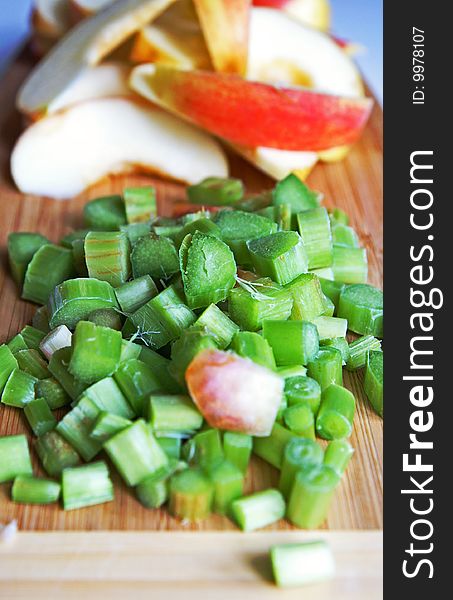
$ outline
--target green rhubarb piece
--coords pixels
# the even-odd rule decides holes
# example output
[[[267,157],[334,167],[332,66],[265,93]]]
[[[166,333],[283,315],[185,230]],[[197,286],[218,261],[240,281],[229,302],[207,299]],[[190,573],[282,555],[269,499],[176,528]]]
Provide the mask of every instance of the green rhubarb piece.
[[[293,213],[298,213],[309,209],[316,208],[319,204],[318,197],[318,193],[309,189],[307,185],[302,182],[297,176],[292,173],[277,183],[273,192],[273,204],[277,206],[283,204],[290,204]]]
[[[77,466],[80,462],[80,458],[75,449],[56,431],[52,430],[38,437],[36,441],[35,448],[44,469],[49,476],[59,478],[62,472],[65,468]]]
[[[348,325],[350,330],[363,335],[372,335],[379,338],[383,338],[383,292],[375,287],[365,284],[352,285],[347,286],[342,290],[339,301],[338,315],[348,320]]]
[[[331,468],[325,465],[318,465],[306,470],[304,469],[298,471],[295,476],[288,503],[287,512],[287,517],[290,522],[298,527],[306,529],[314,529],[319,527],[326,518],[333,494],[340,480],[340,476]]]
[[[44,398],[36,398],[27,404],[24,408],[24,413],[33,432],[37,437],[48,432],[55,428],[57,421]]]
[[[353,284],[366,283],[368,274],[367,252],[365,248],[356,248],[334,243],[333,248],[333,257],[332,266],[335,281],[341,282],[347,284]]]
[[[120,231],[125,234],[128,238],[132,248],[140,238],[149,234],[151,230],[149,222],[139,222],[126,225],[120,225]]]
[[[383,416],[383,352],[376,351],[372,351],[368,353],[365,372],[364,383],[364,389],[372,407],[378,415]]]
[[[134,410],[129,404],[117,383],[113,377],[106,377],[85,389],[83,393],[83,397],[91,400],[100,411],[106,411],[129,419],[135,416]]]
[[[26,344],[28,349],[39,350],[40,348],[40,344],[42,340],[45,336],[45,333],[38,329],[32,326],[28,325],[22,329],[20,333]]]
[[[135,244],[132,251],[131,256],[132,269],[134,278],[142,277],[145,274],[157,279],[167,279],[179,271],[179,261],[177,252],[173,241],[168,238],[149,233],[149,234],[140,238]]]
[[[349,224],[349,217],[347,213],[341,209],[337,207],[334,207],[330,213],[330,217],[333,222],[342,224],[347,225]]]
[[[128,340],[123,339],[122,344],[120,360],[120,364],[128,360],[133,358],[138,359],[141,353],[142,348],[140,345],[135,343]]]
[[[160,390],[169,393],[178,393],[182,391],[182,388],[175,382],[173,378],[169,377],[169,370],[170,360],[169,360],[160,354],[145,346],[142,346],[139,359],[151,368],[153,373],[160,385]]]
[[[164,437],[161,435],[157,436],[157,440],[159,444],[169,459],[176,459],[179,461],[181,453],[181,449],[182,437]]]
[[[130,420],[115,414],[102,411],[97,418],[90,434],[92,438],[101,443],[105,442],[117,433],[121,431],[132,424]]]
[[[79,321],[76,327],[72,340],[72,352],[68,368],[70,373],[77,379],[86,383],[93,383],[114,373],[119,364],[122,345],[122,337],[120,332],[107,327],[99,326],[87,321]]]
[[[202,470],[197,468],[189,468],[176,473],[170,478],[170,495],[169,510],[172,515],[181,519],[189,521],[197,521],[208,517],[211,513],[214,494],[214,487],[212,483]]]
[[[14,370],[18,368],[18,362],[10,348],[5,344],[0,345],[0,394],[1,394],[8,379],[11,374]]]
[[[150,426],[140,419],[128,427],[121,431],[104,443],[104,448],[128,486],[135,486],[147,476],[168,464],[168,460],[167,456],[158,443],[151,430]]]
[[[194,328],[202,327],[210,337],[212,337],[218,348],[222,350],[226,349],[230,344],[235,334],[239,329],[238,325],[231,320],[216,304],[210,304],[201,314],[195,322]]]
[[[342,361],[343,367],[349,358],[349,345],[347,341],[344,337],[334,337],[336,338],[331,338],[320,340],[320,349],[327,347],[331,347],[339,350],[342,356]]]
[[[132,280],[115,289],[116,298],[120,307],[123,312],[128,314],[136,311],[154,297],[158,294],[158,290],[152,278],[147,274],[143,276]]]
[[[305,376],[307,372],[306,366],[294,364],[296,365],[290,365],[279,367],[277,367],[277,373],[285,380],[286,380],[292,377]]]
[[[221,239],[230,247],[234,254],[237,264],[245,265],[251,263],[251,259],[247,247],[247,241],[265,236],[277,232],[277,224],[271,220],[257,214],[238,210],[222,210],[217,213],[215,217],[215,222],[220,232]]]
[[[225,460],[208,469],[208,475],[214,487],[213,511],[222,515],[228,514],[232,502],[243,495],[244,481],[244,476],[241,470],[233,464]]]
[[[367,360],[368,353],[372,351],[381,351],[381,341],[371,335],[367,335],[359,338],[349,344],[349,357],[346,364],[347,370],[352,371],[365,367]]]
[[[196,184],[192,185],[187,188],[187,194],[189,201],[193,204],[198,204],[208,206],[223,206],[236,205],[243,197],[244,191],[242,180],[231,178],[213,177],[209,177]]]
[[[148,403],[148,411],[149,421],[154,431],[165,434],[167,432],[178,432],[190,434],[201,428],[203,421],[203,417],[189,396],[177,395],[161,395],[151,394]]]
[[[318,354],[307,364],[309,378],[310,377],[319,383],[322,391],[332,384],[335,384],[341,386],[343,382],[342,369],[342,356],[340,351],[332,347],[324,347],[319,350]]]
[[[77,239],[72,242],[71,247],[73,262],[76,274],[80,277],[88,277],[88,270],[86,262],[85,253],[85,239],[83,238],[81,239]]]
[[[26,475],[20,475],[15,478],[11,492],[11,498],[13,502],[27,504],[49,504],[58,501],[61,490],[60,484],[54,481],[47,479],[34,477]]]
[[[313,269],[331,266],[333,261],[333,253],[332,238],[330,222],[327,211],[324,207],[319,207],[301,212],[297,215],[297,222],[300,235],[302,239],[308,260],[308,268]]]
[[[329,443],[325,451],[324,458],[324,464],[334,469],[340,476],[344,473],[349,462],[352,457],[354,450],[349,442],[343,438],[338,440],[334,440]]]
[[[219,430],[211,428],[197,433],[186,445],[189,454],[190,454],[188,462],[193,462],[202,468],[209,469],[223,460],[224,456],[221,437]]]
[[[35,383],[35,396],[38,398],[43,398],[51,410],[57,409],[67,405],[71,402],[71,399],[57,380],[52,377],[39,380]]]
[[[65,469],[62,474],[62,493],[64,510],[69,510],[90,506],[114,500],[114,491],[113,484],[110,479],[107,465],[102,461],[91,464]]]
[[[176,380],[180,385],[185,386],[185,375],[187,368],[193,359],[202,351],[208,349],[217,349],[217,345],[214,339],[210,336],[206,330],[194,326],[182,332],[180,337],[172,344],[171,353],[171,361],[169,367],[169,372]]]
[[[126,235],[121,232],[110,232],[92,231],[87,234],[84,244],[85,254],[85,259],[88,271],[89,277],[101,280],[110,283],[113,287],[117,287],[126,282],[130,275],[131,270],[130,257],[130,244]]]
[[[226,298],[230,289],[234,287],[236,274],[236,265],[233,254],[225,243],[214,237],[197,231],[192,235],[186,235],[179,251],[180,265],[185,294],[189,308],[204,308],[212,303],[216,303]]]
[[[20,475],[32,475],[32,467],[27,438],[24,434],[0,437],[0,483],[11,481]]]
[[[39,330],[46,334],[50,331],[49,322],[49,314],[47,306],[42,306],[37,308],[35,312],[32,320],[32,324],[34,328]]]
[[[321,400],[321,388],[318,382],[310,377],[304,376],[293,376],[285,380],[284,394],[290,407],[301,403],[308,404],[315,415],[317,414]]]
[[[74,274],[74,269],[71,250],[51,244],[47,244],[40,247],[35,254],[28,265],[25,276],[22,294],[22,298],[41,304],[46,304],[55,287],[62,282],[71,278]]]
[[[1,401],[3,404],[19,408],[23,408],[34,399],[34,387],[37,379],[31,375],[16,368],[11,373],[4,387]]]
[[[26,270],[35,253],[44,245],[49,244],[49,240],[40,234],[27,232],[13,232],[8,235],[8,240],[7,244],[9,264],[13,278],[20,287],[23,282]]]
[[[295,437],[288,442],[284,448],[281,472],[279,484],[279,488],[286,499],[290,496],[296,473],[301,470],[305,471],[309,470],[314,466],[318,466],[323,463],[324,453],[320,445],[311,439],[299,437]]]
[[[359,239],[357,234],[353,228],[341,223],[336,223],[332,225],[332,239],[333,243],[357,248],[360,246]]]
[[[231,290],[228,297],[228,309],[229,315],[233,321],[239,325],[243,330],[252,331],[257,331],[261,329],[265,320],[286,320],[290,316],[292,308],[293,302],[290,292],[267,278],[259,279],[250,283],[243,280],[238,280],[239,286]]]
[[[267,320],[263,322],[263,336],[269,343],[273,351],[277,366],[290,365],[296,363],[305,365],[317,355],[319,348],[319,340],[316,326],[306,321],[283,321]]]
[[[74,241],[80,240],[84,240],[86,236],[90,229],[80,229],[78,230],[74,230],[70,232],[61,238],[60,242],[59,242],[61,246],[71,249]]]
[[[78,321],[87,319],[90,314],[95,310],[103,308],[118,308],[115,293],[112,287],[108,282],[95,279],[85,278],[66,280],[55,288],[49,299],[49,303],[50,325],[52,329],[60,325],[66,325],[69,329],[74,329]]]
[[[225,460],[236,466],[244,475],[247,471],[253,446],[253,441],[252,436],[243,433],[226,431],[223,435],[223,445]]]
[[[56,426],[56,430],[77,452],[87,462],[93,459],[100,451],[102,447],[101,443],[91,437],[91,432],[101,410],[88,398],[83,398],[71,409]]]
[[[86,204],[83,211],[84,220],[86,225],[91,229],[103,231],[110,231],[119,229],[120,225],[125,225],[127,221],[124,203],[122,197],[118,195],[112,195],[98,198]]]
[[[130,359],[121,363],[114,375],[115,380],[136,414],[142,416],[145,411],[145,402],[149,397],[153,393],[166,390],[162,381],[151,367],[139,359]],[[167,372],[167,378],[169,378],[168,371]]]
[[[252,263],[256,271],[262,276],[269,276],[273,280],[282,285],[289,283],[302,273],[307,272],[308,268],[307,256],[305,250],[302,240],[298,233],[293,231],[280,231],[269,235],[248,241],[247,245],[251,258]]]
[[[203,217],[189,222],[180,228],[178,232],[174,238],[176,247],[179,249],[186,235],[195,233],[196,231],[219,238],[221,237],[219,227],[209,218]]]
[[[189,307],[185,304],[181,294],[175,286],[171,285],[149,301],[138,310],[130,316],[130,320],[135,329],[134,338],[138,338],[154,349],[159,349],[180,336],[182,331],[191,325],[196,320],[196,316]]]
[[[346,319],[330,316],[319,316],[311,320],[317,326],[320,341],[323,340],[328,339],[345,337],[348,329],[348,323]]]
[[[271,435],[266,437],[255,437],[253,443],[253,452],[258,456],[280,470],[282,463],[284,450],[286,445],[291,439],[295,437],[295,434],[283,426],[278,423],[275,423],[272,429]]]
[[[289,429],[297,435],[314,440],[315,438],[315,417],[308,403],[304,404],[300,404],[294,405],[285,409],[283,413],[283,418],[284,422]]]
[[[234,519],[240,528],[244,531],[252,531],[270,525],[283,518],[285,514],[285,502],[281,493],[275,489],[269,489],[246,496],[233,501],[231,505],[231,511]]]
[[[311,321],[315,318],[323,314],[326,309],[326,305],[325,300],[318,277],[310,273],[303,273],[286,286],[293,299],[293,305],[290,318],[293,320],[304,320]]]
[[[25,350],[20,350],[14,355],[18,363],[19,367],[22,371],[31,375],[37,379],[44,379],[50,376],[46,363],[37,350],[29,349]]]
[[[108,328],[119,331],[122,329],[123,324],[122,319],[119,312],[115,309],[111,308],[103,308],[101,309],[97,309],[88,315],[87,320],[97,326]]]
[[[253,332],[237,332],[234,337],[232,342],[230,348],[240,356],[247,358],[249,358],[255,362],[274,371],[276,367],[274,355],[272,349],[267,340],[257,333]]]
[[[345,388],[338,385],[333,384],[323,390],[322,394],[321,403],[316,422],[316,431],[319,436],[328,440],[346,438],[351,435],[355,410],[355,399],[353,394]]]
[[[68,369],[71,356],[71,348],[66,347],[58,350],[53,353],[48,366],[49,370],[53,377],[57,380],[68,395],[74,400],[86,389],[87,384],[78,380],[70,373]]]
[[[145,187],[133,187],[125,188],[123,192],[125,209],[127,221],[129,224],[149,221],[157,216],[157,210],[156,193],[155,188],[149,186]]]
[[[341,292],[345,289],[346,285],[343,283],[321,277],[319,277],[321,288],[325,296],[333,303],[335,308],[335,312],[338,312],[339,302]]]
[[[168,500],[169,494],[169,480],[172,474],[172,469],[169,467],[164,467],[144,479],[137,485],[136,490],[137,497],[140,503],[147,508],[159,508]]]
[[[271,558],[273,574],[277,586],[282,587],[287,587],[302,586],[325,581],[332,579],[335,574],[335,562],[328,544],[324,541],[314,541],[310,542],[276,545],[271,548]]]

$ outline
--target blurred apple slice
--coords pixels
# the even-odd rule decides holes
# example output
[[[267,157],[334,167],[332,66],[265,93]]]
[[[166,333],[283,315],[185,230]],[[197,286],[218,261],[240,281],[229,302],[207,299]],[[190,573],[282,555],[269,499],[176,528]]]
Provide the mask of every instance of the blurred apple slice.
[[[328,31],[330,27],[330,5],[329,0],[253,0],[254,6],[266,7],[269,8],[280,9],[304,24],[322,31]]]
[[[138,32],[135,38],[130,57],[132,61],[137,63],[158,62],[190,69],[212,69],[211,61],[192,0],[179,0],[156,19],[152,24],[145,27]]]
[[[118,0],[91,18],[84,20],[67,34],[61,42],[38,64],[19,91],[18,108],[29,115],[41,112],[74,81],[85,67],[95,65],[133,33],[164,11],[175,0]]]
[[[245,75],[247,63],[250,8],[251,0],[198,0],[193,0],[214,67],[217,71]]]
[[[355,142],[361,133],[370,113],[372,102],[365,98],[351,98],[321,93],[301,88],[276,86],[258,82],[247,81],[235,75],[202,71],[184,71],[161,65],[143,65],[132,70],[131,85],[133,89],[151,101],[215,135],[232,143],[254,148],[261,146],[283,150],[304,151],[318,151]]]
[[[11,156],[11,170],[15,183],[21,192],[63,199],[73,197],[106,175],[130,171],[151,172],[189,183],[195,183],[209,176],[225,177],[228,172],[227,160],[220,146],[208,135],[156,107],[129,99],[107,98],[87,101],[40,120],[27,129],[18,140]]]
[[[294,151],[288,151],[265,147],[249,148],[233,144],[231,147],[240,155],[265,173],[277,180],[281,180],[291,173],[295,174],[302,180],[306,179],[315,165],[318,159],[318,154],[314,152]]]

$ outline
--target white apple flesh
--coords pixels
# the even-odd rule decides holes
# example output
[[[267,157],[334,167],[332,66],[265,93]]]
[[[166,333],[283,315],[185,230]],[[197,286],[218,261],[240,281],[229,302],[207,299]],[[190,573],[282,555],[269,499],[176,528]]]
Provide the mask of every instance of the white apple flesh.
[[[73,197],[107,175],[131,171],[150,172],[192,184],[210,176],[225,177],[228,173],[228,164],[223,151],[217,142],[203,132],[156,107],[129,99],[106,98],[84,102],[38,121],[26,130],[18,140],[11,156],[11,173],[20,192],[62,199]]]

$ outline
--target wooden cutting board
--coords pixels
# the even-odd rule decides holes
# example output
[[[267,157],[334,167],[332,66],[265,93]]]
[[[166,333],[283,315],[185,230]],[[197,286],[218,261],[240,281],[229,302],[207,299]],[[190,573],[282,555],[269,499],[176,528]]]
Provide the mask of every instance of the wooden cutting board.
[[[5,342],[30,321],[36,307],[19,299],[18,292],[6,269],[5,244],[10,231],[39,231],[55,241],[73,228],[81,226],[81,209],[86,201],[99,195],[120,192],[125,185],[156,185],[161,214],[171,214],[175,203],[180,205],[184,198],[184,190],[181,185],[143,176],[132,175],[107,179],[72,201],[61,202],[18,194],[10,180],[8,165],[11,148],[21,128],[21,118],[14,110],[14,99],[17,88],[30,69],[30,60],[24,55],[12,66],[0,85],[0,245],[2,257],[0,275],[0,343]],[[337,206],[347,211],[368,252],[370,283],[382,286],[382,110],[376,105],[369,124],[361,140],[342,163],[318,165],[310,176],[309,185],[325,194],[325,206]],[[345,374],[345,385],[353,391],[357,399],[357,412],[351,442],[356,452],[332,504],[325,528],[338,530],[361,529],[378,529],[382,527],[382,420],[370,409],[362,390],[363,373]],[[115,482],[116,497],[114,502],[65,513],[58,505],[44,507],[18,506],[9,501],[9,485],[0,485],[0,523],[16,518],[21,530],[219,530],[236,528],[227,518],[215,516],[195,525],[183,525],[163,510],[146,510],[137,501],[112,469]],[[277,470],[255,457],[246,482],[246,491],[264,489],[277,483]],[[274,184],[271,180],[240,159],[231,157],[232,173],[244,179],[250,192],[266,189]],[[21,411],[0,406],[0,435],[29,432]],[[282,521],[268,529],[292,529],[288,522]],[[34,456],[36,472],[41,472]]]

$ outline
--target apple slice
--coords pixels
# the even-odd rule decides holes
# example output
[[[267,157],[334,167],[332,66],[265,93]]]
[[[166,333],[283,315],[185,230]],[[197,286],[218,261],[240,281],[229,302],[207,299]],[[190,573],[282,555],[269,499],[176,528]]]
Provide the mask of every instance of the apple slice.
[[[98,98],[113,97],[129,97],[134,95],[128,84],[131,67],[121,63],[107,62],[93,67],[88,67],[83,70],[75,80],[70,83],[68,87],[47,106],[46,112],[36,114],[27,116],[33,121],[66,108],[84,101]]]
[[[264,8],[254,8],[251,13],[250,28],[249,60],[247,74],[248,79],[265,82],[301,86],[340,96],[351,97],[363,96],[364,91],[359,71],[353,62],[328,35],[303,25],[282,12]],[[270,39],[276,40],[273,44],[268,43]]]
[[[56,198],[69,198],[77,194],[106,175],[129,171],[151,172],[189,183],[195,183],[209,176],[227,177],[228,169],[226,158],[218,143],[202,132],[156,107],[129,99],[105,98],[85,102],[40,120],[27,129],[18,140],[11,156],[11,170],[15,183],[21,192],[48,196]]]
[[[145,27],[137,33],[130,57],[132,61],[137,63],[158,62],[189,69],[212,69],[211,61],[192,0],[179,0],[155,20],[152,24]]]
[[[114,3],[92,17],[83,21],[67,34],[64,38],[31,73],[20,90],[18,98],[18,108],[29,115],[44,111],[53,99],[61,94],[86,66],[96,65],[108,54],[117,47],[129,36],[164,11],[175,0],[123,0]]]
[[[133,70],[131,80],[132,88],[153,102],[212,133],[230,142],[252,148],[262,146],[284,150],[315,151],[353,143],[360,135],[370,113],[372,102],[365,98],[347,98],[319,93],[301,88],[285,88],[245,80],[235,75],[202,71],[184,71],[161,65],[143,65]]]
[[[209,425],[216,428],[240,432],[256,436],[269,436],[283,396],[283,379],[271,370],[232,353],[218,350],[204,350],[195,357],[187,368],[185,376],[190,395]]]
[[[231,147],[240,155],[265,173],[277,180],[283,179],[292,172],[302,180],[306,179],[317,162],[319,155],[315,152],[292,151],[280,150],[266,147],[248,148],[232,144]]]
[[[298,20],[304,24],[322,31],[328,31],[330,27],[330,5],[329,0],[253,0],[254,6],[265,7],[283,10],[292,17]]]
[[[217,71],[245,75],[247,63],[250,7],[251,0],[205,0],[193,0],[214,67]]]

